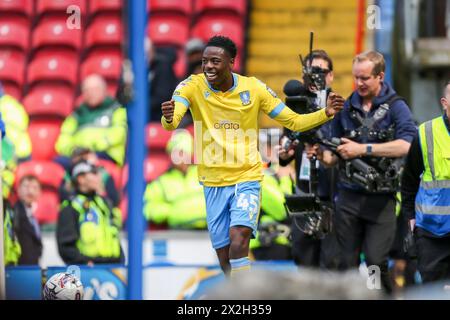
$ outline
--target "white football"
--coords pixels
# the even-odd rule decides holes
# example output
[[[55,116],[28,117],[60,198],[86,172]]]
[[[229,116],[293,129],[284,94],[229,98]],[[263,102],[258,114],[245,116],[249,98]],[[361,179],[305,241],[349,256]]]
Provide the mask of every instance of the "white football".
[[[43,290],[43,300],[82,300],[84,293],[83,286],[80,280],[72,274],[62,272],[64,273],[58,273],[52,276],[46,283]]]

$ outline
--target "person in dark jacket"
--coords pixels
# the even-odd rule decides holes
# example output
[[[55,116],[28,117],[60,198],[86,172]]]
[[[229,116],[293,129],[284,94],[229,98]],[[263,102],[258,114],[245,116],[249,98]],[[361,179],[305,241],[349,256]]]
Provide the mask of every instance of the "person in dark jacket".
[[[176,58],[176,53],[171,51],[167,48],[156,49],[149,38],[145,38],[145,47],[148,64],[148,76],[149,84],[150,108],[149,121],[157,121],[159,122],[162,116],[161,105],[163,102],[171,99],[173,92],[179,81],[176,76],[173,67],[174,62]]]
[[[43,247],[42,244],[40,227],[34,215],[34,211],[36,210],[38,201],[41,195],[41,186],[39,180],[34,175],[24,175],[19,182],[18,191],[18,200],[15,205],[14,210],[14,226],[20,245],[22,249],[22,253],[19,259],[19,265],[38,265],[42,252]]]
[[[381,190],[367,190],[356,180],[350,179],[345,173],[346,164],[350,159],[361,158],[369,163],[378,164],[382,158],[399,159],[407,155],[411,143],[417,132],[411,113],[405,101],[399,98],[394,90],[388,83],[384,82],[385,63],[384,58],[379,52],[369,51],[359,54],[354,58],[352,71],[355,83],[356,89],[345,103],[343,112],[337,115],[332,122],[332,136],[341,139],[341,143],[337,148],[338,157],[329,150],[323,151],[318,147],[318,157],[326,166],[333,166],[339,162],[340,169],[339,184],[339,192],[336,202],[336,233],[342,256],[342,268],[357,268],[361,262],[359,254],[364,253],[366,263],[368,267],[379,268],[382,283],[386,291],[390,293],[392,289],[392,284],[389,278],[388,267],[388,254],[394,240],[396,224],[396,217],[395,212],[396,200],[395,195],[397,191],[395,186]]]
[[[300,266],[313,267],[322,267],[328,269],[337,269],[339,266],[339,255],[336,237],[334,232],[329,233],[324,239],[318,239],[301,231],[297,226],[298,222],[294,218],[291,225],[292,253],[295,263]],[[282,148],[289,136],[289,129],[284,129],[284,133],[281,139],[281,144],[279,154],[280,166],[287,166],[295,159],[295,175],[296,185],[299,190],[305,193],[310,193],[310,160],[306,158],[307,151],[310,147],[307,141],[293,142],[294,147],[287,150]],[[305,57],[305,61],[311,61],[311,67],[320,68],[325,75],[325,87],[323,92],[317,90],[313,87],[306,87],[302,90],[289,88],[289,84],[292,80],[286,83],[284,90],[287,96],[293,95],[290,91],[297,91],[301,92],[301,96],[308,96],[313,102],[314,107],[324,107],[326,103],[325,98],[329,96],[332,91],[331,86],[334,80],[333,65],[333,61],[326,51],[322,50],[314,50]],[[322,202],[333,203],[337,176],[335,168],[325,168],[322,164],[318,168],[318,188],[317,193]],[[331,122],[325,124],[319,129],[325,137],[329,137],[331,129]],[[294,93],[298,96],[298,92]],[[302,80],[307,83],[305,79]]]

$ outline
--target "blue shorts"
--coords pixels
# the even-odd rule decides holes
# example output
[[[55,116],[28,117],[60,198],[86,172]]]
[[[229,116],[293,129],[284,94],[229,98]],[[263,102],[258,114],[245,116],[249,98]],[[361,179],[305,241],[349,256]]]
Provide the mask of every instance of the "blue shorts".
[[[230,227],[237,226],[245,226],[251,228],[253,237],[256,237],[257,228],[260,205],[261,183],[258,181],[249,181],[230,186],[220,187],[204,187],[204,191],[206,203],[207,219],[208,228],[213,248],[218,249],[226,246],[230,244],[230,240],[229,233]]]

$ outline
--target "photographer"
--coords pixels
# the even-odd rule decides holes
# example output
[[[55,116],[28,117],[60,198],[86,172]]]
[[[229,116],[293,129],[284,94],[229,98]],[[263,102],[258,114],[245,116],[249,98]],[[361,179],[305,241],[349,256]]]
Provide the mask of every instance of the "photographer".
[[[329,95],[331,91],[331,86],[334,77],[332,60],[324,50],[313,50],[305,59],[306,63],[310,65],[314,75],[320,78],[324,85],[319,91],[304,71],[303,80],[305,85],[296,80],[289,80],[284,87],[284,91],[287,97],[301,97],[304,101],[301,105],[293,103],[290,107],[303,110],[295,110],[303,113],[325,107]],[[337,260],[338,256],[336,241],[333,233],[321,240],[311,235],[307,235],[296,226],[296,221],[292,222],[292,252],[294,260],[297,265],[316,267],[323,266],[327,268],[337,268],[338,264]],[[306,156],[306,148],[310,148],[308,136],[302,134],[297,141],[295,134],[286,128],[281,139],[281,145],[279,151],[280,166],[286,166],[295,158],[296,185],[303,193],[310,193],[310,161]],[[322,202],[332,202],[336,173],[334,168],[328,169],[321,164],[318,169],[318,184],[317,193]],[[324,136],[328,137],[330,132],[330,124],[325,124],[319,129]]]
[[[336,202],[336,230],[338,243],[342,254],[344,268],[358,267],[360,263],[360,252],[364,253],[367,266],[375,265],[380,268],[382,283],[387,292],[391,292],[392,285],[389,280],[388,269],[388,254],[394,239],[396,223],[395,208],[395,194],[398,188],[400,168],[393,170],[395,177],[386,182],[392,184],[391,188],[370,188],[369,179],[365,183],[355,179],[361,174],[348,176],[348,172],[356,161],[363,160],[384,174],[380,168],[381,162],[405,157],[417,132],[408,106],[384,80],[385,63],[382,55],[378,52],[370,51],[358,55],[354,58],[352,71],[355,82],[356,89],[345,103],[343,112],[335,117],[332,122],[332,136],[340,139],[341,144],[335,149],[339,157],[328,150],[323,151],[316,146],[317,156],[325,165],[332,166],[339,162],[340,173],[339,178],[339,192]],[[379,183],[383,183],[384,176]]]

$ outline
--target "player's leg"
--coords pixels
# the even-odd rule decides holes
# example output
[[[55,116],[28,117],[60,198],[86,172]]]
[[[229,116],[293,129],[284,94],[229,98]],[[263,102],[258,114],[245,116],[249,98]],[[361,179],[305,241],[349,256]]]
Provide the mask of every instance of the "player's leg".
[[[229,255],[230,259],[237,259],[248,256],[249,250],[249,244],[252,234],[252,229],[248,227],[244,226],[234,226],[230,228],[230,236],[231,244],[229,247]]]
[[[207,218],[207,224],[212,245],[217,254],[221,268],[226,275],[229,275],[230,271],[229,254],[230,240],[228,231],[230,226],[229,207],[229,198],[233,195],[234,189],[229,187],[204,187],[204,192],[206,204]]]
[[[225,275],[228,276],[230,275],[231,268],[229,258],[230,260],[229,255],[230,245],[228,245],[222,248],[216,249],[216,251],[219,261],[221,268]]]
[[[232,275],[236,272],[250,269],[250,261],[248,256],[249,252],[249,245],[250,239],[256,237],[257,225],[260,206],[260,197],[261,185],[259,181],[251,181],[249,182],[240,183],[235,186],[234,195],[230,204],[230,233],[229,237],[231,242],[229,255]]]

